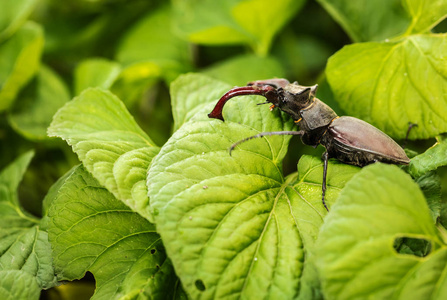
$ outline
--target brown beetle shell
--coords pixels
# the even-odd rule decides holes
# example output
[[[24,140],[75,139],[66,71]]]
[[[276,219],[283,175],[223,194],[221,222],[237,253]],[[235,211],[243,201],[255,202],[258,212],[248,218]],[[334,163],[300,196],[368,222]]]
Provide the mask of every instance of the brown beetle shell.
[[[346,163],[362,166],[378,161],[397,164],[408,164],[410,161],[405,152],[396,142],[383,132],[368,123],[353,117],[344,116],[334,119],[329,126],[326,134],[332,137],[325,136],[321,142],[327,149],[330,157],[334,157]]]

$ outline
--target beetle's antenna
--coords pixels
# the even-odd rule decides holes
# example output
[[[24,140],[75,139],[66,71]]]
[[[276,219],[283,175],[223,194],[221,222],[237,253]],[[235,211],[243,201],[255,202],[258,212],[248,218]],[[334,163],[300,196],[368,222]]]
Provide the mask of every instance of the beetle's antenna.
[[[231,157],[231,153],[235,148],[236,147],[242,143],[255,138],[260,138],[265,136],[282,135],[300,135],[300,136],[304,134],[304,131],[300,130],[301,131],[284,131],[266,132],[262,132],[258,134],[245,138],[235,143],[230,147],[229,152],[229,153]]]
[[[418,126],[418,124],[409,122],[408,125],[409,125],[407,131],[405,139],[402,145],[402,148],[406,148],[405,147],[408,141],[408,139],[410,132],[412,129],[413,128]]]

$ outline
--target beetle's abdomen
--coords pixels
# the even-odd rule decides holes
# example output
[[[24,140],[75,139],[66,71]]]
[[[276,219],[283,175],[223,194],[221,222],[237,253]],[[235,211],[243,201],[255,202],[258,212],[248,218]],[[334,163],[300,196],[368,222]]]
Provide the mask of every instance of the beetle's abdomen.
[[[346,163],[362,166],[378,161],[396,164],[408,164],[410,161],[404,151],[396,142],[383,132],[368,123],[353,117],[341,117],[336,119],[329,125],[327,134],[333,137],[332,142],[330,137],[324,138],[323,145],[326,146],[330,156],[338,159]]]

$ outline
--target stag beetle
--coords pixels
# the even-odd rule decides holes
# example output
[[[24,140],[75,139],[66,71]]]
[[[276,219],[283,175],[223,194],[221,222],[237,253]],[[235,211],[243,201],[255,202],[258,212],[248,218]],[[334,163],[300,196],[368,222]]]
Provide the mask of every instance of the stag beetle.
[[[245,95],[260,95],[265,97],[267,101],[259,104],[271,103],[270,109],[277,108],[290,115],[296,124],[301,128],[297,131],[264,132],[246,138],[233,144],[230,149],[230,153],[237,145],[251,139],[265,136],[278,135],[299,135],[305,145],[316,147],[320,144],[324,146],[326,150],[322,156],[324,163],[322,189],[322,202],[325,208],[329,211],[325,201],[327,167],[329,158],[335,158],[345,163],[362,167],[378,161],[393,164],[408,164],[410,161],[403,149],[390,137],[375,127],[366,122],[356,118],[347,116],[340,117],[325,103],[315,97],[318,85],[310,86],[302,86],[297,82],[291,83],[285,79],[271,79],[249,82],[247,86],[233,88],[222,96],[208,117],[223,120],[222,111],[226,102],[233,97]]]

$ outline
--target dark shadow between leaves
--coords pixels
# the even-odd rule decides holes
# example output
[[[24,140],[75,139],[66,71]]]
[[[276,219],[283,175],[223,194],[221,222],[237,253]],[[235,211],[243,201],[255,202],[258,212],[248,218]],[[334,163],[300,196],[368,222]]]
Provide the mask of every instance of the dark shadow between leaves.
[[[421,238],[406,237],[398,237],[394,240],[393,247],[397,254],[412,255],[418,257],[426,257],[431,253],[432,245],[431,241]]]

